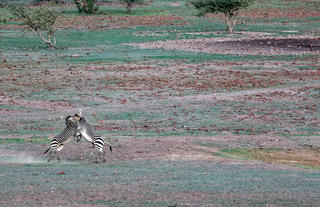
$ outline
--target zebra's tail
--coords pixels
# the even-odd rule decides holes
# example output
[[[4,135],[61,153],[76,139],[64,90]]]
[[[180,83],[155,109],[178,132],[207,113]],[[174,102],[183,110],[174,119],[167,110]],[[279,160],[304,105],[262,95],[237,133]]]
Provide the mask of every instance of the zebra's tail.
[[[111,143],[105,141],[105,143],[109,145],[109,149],[112,154],[112,147]]]
[[[50,145],[48,148],[43,154],[46,154],[50,149]]]

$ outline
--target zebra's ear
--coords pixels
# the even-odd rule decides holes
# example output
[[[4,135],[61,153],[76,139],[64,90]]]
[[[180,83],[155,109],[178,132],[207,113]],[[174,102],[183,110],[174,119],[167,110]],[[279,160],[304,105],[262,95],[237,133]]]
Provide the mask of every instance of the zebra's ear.
[[[74,116],[77,121],[80,121],[81,120],[81,116],[80,115],[76,113]]]
[[[82,117],[82,110],[83,109],[79,108],[79,113],[77,113],[73,116],[78,117]]]
[[[69,121],[71,118],[70,114],[69,117],[68,115],[65,119],[65,123],[68,127],[69,124]]]

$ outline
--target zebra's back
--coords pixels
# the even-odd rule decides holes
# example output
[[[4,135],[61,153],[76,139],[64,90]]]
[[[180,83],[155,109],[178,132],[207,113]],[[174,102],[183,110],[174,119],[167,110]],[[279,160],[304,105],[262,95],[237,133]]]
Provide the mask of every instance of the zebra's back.
[[[76,129],[77,128],[67,127],[61,132],[61,133],[55,136],[51,142],[52,145],[53,142],[57,142],[59,144],[63,144],[71,140],[73,136]]]

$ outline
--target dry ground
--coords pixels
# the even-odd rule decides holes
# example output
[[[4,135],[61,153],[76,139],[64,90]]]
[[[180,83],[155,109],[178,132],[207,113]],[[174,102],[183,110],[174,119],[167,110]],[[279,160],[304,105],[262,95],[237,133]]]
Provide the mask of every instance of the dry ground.
[[[225,35],[220,32],[191,32],[186,35],[211,35],[217,37],[136,43],[130,43],[130,47],[179,51],[189,51],[197,53],[241,55],[257,55],[257,59],[244,57],[242,61],[217,59],[193,63],[183,60],[150,60],[131,62],[77,63],[78,54],[70,55],[71,63],[49,66],[38,61],[31,64],[20,61],[2,60],[0,81],[2,88],[0,92],[0,122],[1,126],[0,165],[0,206],[204,206],[320,206],[319,189],[320,150],[319,85],[320,72],[319,63],[320,37],[309,35],[290,35],[286,37],[274,37],[274,33],[241,31],[234,35]],[[107,152],[107,164],[93,164],[96,155],[88,142],[66,144],[61,154],[62,161],[46,164],[47,157],[42,154],[48,146],[51,138],[64,126],[63,117],[76,112],[80,106],[97,131],[110,139],[113,146],[113,153]],[[97,16],[60,17],[57,29],[88,30],[100,30],[134,28],[140,26],[179,26],[188,24],[185,18],[175,15],[135,16]],[[320,13],[315,9],[295,8],[291,9],[258,9],[242,13],[241,18],[264,20],[287,17],[317,17]],[[138,37],[169,35],[146,30],[133,33]],[[1,24],[0,30],[24,28],[16,24]],[[266,61],[259,59],[260,55],[268,56]],[[290,61],[286,55],[294,56]],[[172,7],[180,4],[173,2]],[[56,58],[62,58],[56,53]]]
[[[249,38],[247,37],[236,37],[236,41],[234,37],[226,37],[204,38],[185,40],[161,41],[156,42],[142,43],[138,44],[139,47],[144,48],[158,49],[160,48],[168,50],[174,50],[174,49],[190,51],[194,52],[198,52],[222,54],[230,54],[257,55],[292,55],[315,54],[319,54],[320,50],[320,38],[312,36],[308,37],[294,36],[293,35],[289,38],[277,38],[271,37],[267,34],[251,33]],[[237,34],[242,34],[241,32]]]

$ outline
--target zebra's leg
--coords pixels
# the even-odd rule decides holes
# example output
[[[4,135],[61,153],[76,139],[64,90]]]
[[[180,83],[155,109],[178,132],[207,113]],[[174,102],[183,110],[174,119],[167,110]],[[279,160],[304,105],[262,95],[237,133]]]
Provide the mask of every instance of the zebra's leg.
[[[99,161],[99,155],[102,159],[101,160],[104,164],[106,161],[106,157],[104,149],[103,151],[103,146],[99,145],[96,145],[96,150],[97,148],[98,153],[97,157]]]
[[[79,142],[81,140],[82,136],[81,133],[80,135],[76,137],[76,142]]]
[[[102,158],[101,160],[104,164],[106,162],[105,153],[102,148],[98,147],[100,146],[95,145],[95,154],[94,152],[95,156],[95,161],[93,162],[98,163],[100,163],[100,157]]]
[[[96,159],[96,163],[100,163],[100,159],[102,163],[105,163],[106,161],[105,151],[98,151],[97,154]],[[101,156],[101,160],[100,158]]]
[[[95,151],[94,154],[94,163],[99,163],[100,161],[99,156],[99,152]]]
[[[97,155],[97,151],[96,150],[92,150],[94,151],[90,152],[91,158],[90,160],[93,160],[93,163],[98,163]]]
[[[51,149],[49,153],[48,163],[49,162],[50,162],[56,154],[57,150],[56,152],[56,149]]]
[[[57,160],[60,164],[61,160],[59,153],[56,153]]]
[[[61,159],[58,152],[59,152],[63,149],[63,145],[60,145],[55,152],[56,152],[56,155],[58,162],[61,162]]]
[[[105,163],[106,163],[106,158],[105,151],[103,151],[102,154],[103,157],[102,162]]]
[[[48,157],[48,161],[46,162],[50,162],[52,157],[52,149],[50,149]]]
[[[104,142],[101,138],[97,138],[99,139],[96,139],[93,143],[94,148],[97,153],[96,163],[100,162],[99,161],[100,154],[102,154],[105,158],[103,150]],[[104,161],[104,159],[101,160]]]
[[[79,142],[81,140],[82,136],[82,134],[78,132],[78,133],[75,134],[76,143],[77,142]]]

